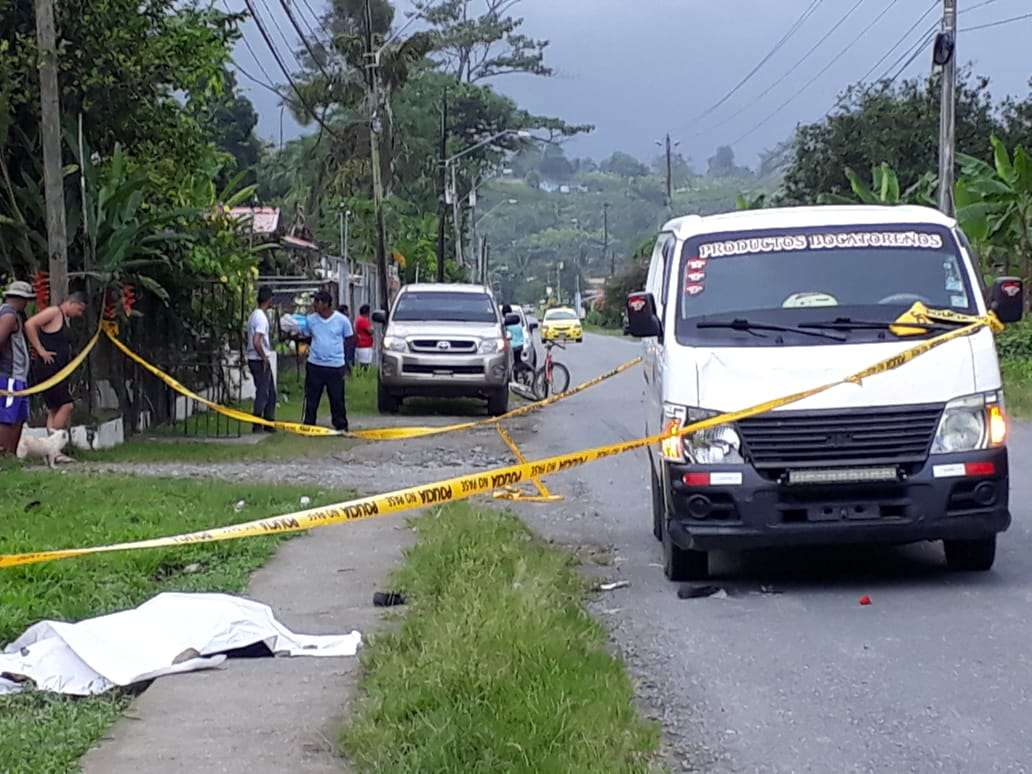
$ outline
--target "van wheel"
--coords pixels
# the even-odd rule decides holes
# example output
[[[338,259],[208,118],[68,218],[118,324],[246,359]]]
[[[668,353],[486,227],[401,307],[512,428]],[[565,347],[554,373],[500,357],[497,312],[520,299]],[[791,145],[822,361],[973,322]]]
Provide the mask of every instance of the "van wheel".
[[[400,406],[400,401],[389,393],[378,379],[377,388],[377,397],[378,411],[382,414],[394,414],[398,413]]]
[[[662,532],[663,555],[664,561],[664,572],[669,581],[680,582],[706,579],[708,575],[708,553],[704,551],[689,550],[683,549],[674,544],[669,529],[669,520],[665,520]]]
[[[649,465],[651,477],[652,510],[653,520],[653,534],[658,541],[663,541],[663,523],[666,515],[665,510],[665,504],[660,481],[651,463]]]
[[[994,535],[988,538],[973,540],[944,540],[944,544],[947,566],[951,571],[964,572],[985,572],[990,570],[993,566],[995,558],[997,537]]]
[[[491,394],[488,398],[488,414],[496,417],[508,413],[509,391],[508,385]]]

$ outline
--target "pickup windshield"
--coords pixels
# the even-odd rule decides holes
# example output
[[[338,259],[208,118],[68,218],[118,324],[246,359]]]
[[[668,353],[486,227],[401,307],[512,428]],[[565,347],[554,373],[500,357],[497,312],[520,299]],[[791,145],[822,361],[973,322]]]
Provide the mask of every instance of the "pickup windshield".
[[[972,314],[977,312],[967,272],[953,235],[947,229],[929,224],[843,227],[713,234],[690,239],[685,243],[680,267],[677,320],[677,337],[703,341],[731,337],[736,344],[782,343],[732,325],[713,325],[745,317],[752,323],[808,328],[847,319],[891,321],[918,301],[930,307]],[[841,326],[852,340],[886,335],[884,327]],[[822,343],[795,334],[784,332],[795,343]]]
[[[405,322],[430,321],[492,323],[499,322],[493,301],[488,295],[475,293],[439,292],[409,292],[401,295],[393,314],[392,320]]]

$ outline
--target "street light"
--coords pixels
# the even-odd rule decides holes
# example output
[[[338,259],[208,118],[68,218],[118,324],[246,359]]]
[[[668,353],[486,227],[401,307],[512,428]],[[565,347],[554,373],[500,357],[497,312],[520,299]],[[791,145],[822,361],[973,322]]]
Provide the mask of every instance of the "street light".
[[[503,137],[514,135],[522,139],[532,139],[533,135],[529,131],[521,130],[506,129],[493,135],[446,159],[443,162],[446,167],[461,158],[486,145],[490,144]]]

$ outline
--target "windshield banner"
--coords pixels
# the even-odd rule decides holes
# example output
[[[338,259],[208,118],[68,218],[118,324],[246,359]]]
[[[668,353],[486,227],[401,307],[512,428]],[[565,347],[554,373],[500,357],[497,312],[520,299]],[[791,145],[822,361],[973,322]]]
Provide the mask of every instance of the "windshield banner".
[[[945,242],[939,233],[911,231],[846,231],[842,232],[825,232],[809,234],[778,235],[704,243],[700,245],[698,259],[703,260],[741,255],[821,249],[843,249],[872,247],[942,249]]]

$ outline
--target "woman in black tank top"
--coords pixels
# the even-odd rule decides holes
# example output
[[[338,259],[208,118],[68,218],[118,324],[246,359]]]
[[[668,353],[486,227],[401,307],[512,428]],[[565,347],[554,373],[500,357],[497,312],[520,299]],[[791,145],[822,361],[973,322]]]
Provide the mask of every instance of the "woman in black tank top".
[[[25,333],[38,358],[34,367],[34,383],[39,384],[54,376],[71,361],[71,348],[69,334],[69,319],[83,316],[86,306],[85,295],[74,292],[58,306],[49,307],[28,320],[25,327]],[[47,430],[68,429],[74,406],[66,379],[43,392],[43,397],[48,410]]]

